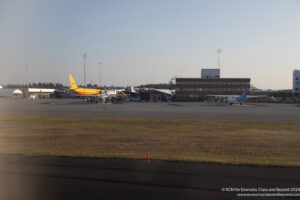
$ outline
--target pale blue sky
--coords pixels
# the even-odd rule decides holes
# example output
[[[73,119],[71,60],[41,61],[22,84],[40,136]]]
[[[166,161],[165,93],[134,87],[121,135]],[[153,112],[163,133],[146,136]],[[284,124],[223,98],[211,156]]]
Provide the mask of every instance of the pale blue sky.
[[[105,1],[79,0],[0,0],[0,84],[25,83],[25,63],[29,65],[29,78],[31,82],[58,82],[68,85],[68,74],[71,73],[79,84],[83,82],[83,59],[81,54],[87,53],[87,82],[99,83],[99,62],[103,62],[103,83],[107,85],[137,85],[145,83],[155,83],[168,82],[173,76],[199,77],[201,68],[217,66],[217,58],[216,49],[221,47],[221,77],[240,77],[251,78],[252,85],[264,89],[287,89],[292,88],[292,69],[300,69],[300,1],[294,0],[194,0],[147,0],[109,0]]]

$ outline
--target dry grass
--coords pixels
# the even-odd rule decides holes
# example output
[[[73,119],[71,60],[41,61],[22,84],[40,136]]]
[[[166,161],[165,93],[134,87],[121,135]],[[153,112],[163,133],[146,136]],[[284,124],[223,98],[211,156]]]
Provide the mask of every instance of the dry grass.
[[[214,162],[224,163],[270,165],[293,166],[300,166],[300,124],[280,123],[226,122],[221,122],[190,120],[159,120],[137,119],[110,119],[46,117],[28,117],[4,117],[0,118],[0,153],[12,153],[31,154],[77,156],[105,157],[118,158],[145,158],[148,151],[151,153],[151,158],[155,159]]]

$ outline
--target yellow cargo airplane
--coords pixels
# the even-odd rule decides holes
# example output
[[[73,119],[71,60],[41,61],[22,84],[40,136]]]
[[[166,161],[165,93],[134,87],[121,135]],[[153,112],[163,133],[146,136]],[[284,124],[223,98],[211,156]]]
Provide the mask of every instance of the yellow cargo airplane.
[[[96,102],[99,99],[104,99],[105,91],[100,89],[82,88],[78,88],[71,74],[69,75],[70,83],[70,87],[69,89],[82,97],[85,101],[96,99]]]

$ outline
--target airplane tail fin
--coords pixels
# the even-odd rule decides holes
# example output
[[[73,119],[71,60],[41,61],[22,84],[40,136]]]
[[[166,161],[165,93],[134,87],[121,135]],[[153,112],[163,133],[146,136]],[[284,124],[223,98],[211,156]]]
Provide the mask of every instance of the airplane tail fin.
[[[71,90],[74,89],[78,88],[71,74],[69,74],[70,84],[70,88]]]
[[[246,98],[249,86],[245,86],[244,91],[242,95],[242,97]]]

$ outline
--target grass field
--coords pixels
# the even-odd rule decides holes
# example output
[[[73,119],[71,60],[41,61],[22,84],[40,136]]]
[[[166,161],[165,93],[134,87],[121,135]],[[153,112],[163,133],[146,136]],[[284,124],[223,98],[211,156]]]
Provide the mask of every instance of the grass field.
[[[292,166],[300,166],[300,124],[284,123],[278,123],[230,122],[221,122],[190,120],[160,120],[138,119],[112,119],[67,117],[54,117],[13,116],[0,118],[0,153],[34,154],[68,156],[79,156],[121,158],[133,158],[146,159],[146,153],[150,152],[152,159],[157,159],[181,161],[193,161],[244,164]]]

